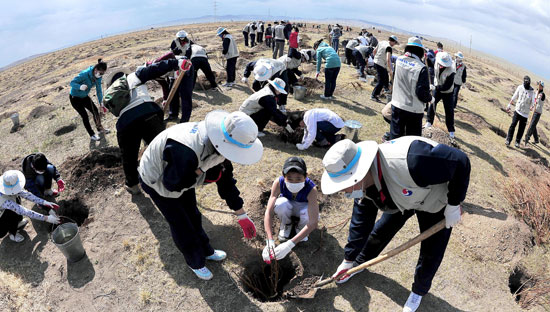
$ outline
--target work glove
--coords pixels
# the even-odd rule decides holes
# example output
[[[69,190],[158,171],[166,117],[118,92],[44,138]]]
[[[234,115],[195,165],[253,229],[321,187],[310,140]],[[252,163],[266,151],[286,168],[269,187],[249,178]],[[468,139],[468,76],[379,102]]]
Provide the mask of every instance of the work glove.
[[[434,91],[436,88],[433,84],[430,84],[430,91]]]
[[[349,261],[343,260],[341,264],[338,267],[336,271],[332,276],[333,277],[335,277],[341,274],[346,272],[353,267],[353,261]]]
[[[199,169],[205,173],[205,172],[223,162],[226,159],[221,155],[220,155],[216,153],[209,156],[204,160],[203,159],[202,164],[199,168]]]
[[[178,61],[178,65],[182,70],[186,71],[190,68],[192,64],[190,60],[186,59],[181,59]]]
[[[108,109],[102,104],[100,106],[102,114],[103,114],[107,113]]]
[[[246,213],[239,215],[238,216],[238,222],[242,229],[245,238],[252,238],[256,236],[256,229],[254,224],[250,218],[248,217]]]
[[[277,246],[274,251],[275,253],[275,258],[278,260],[280,260],[286,257],[295,246],[295,244],[291,241],[293,240],[289,240]]]
[[[41,206],[47,207],[45,208],[53,209],[57,211],[59,209],[59,205],[58,205],[54,203],[45,201],[45,203]]]
[[[289,133],[293,133],[296,131],[289,125],[291,124],[287,124],[285,128]]]
[[[80,86],[80,90],[83,91],[87,90],[88,88],[88,86],[84,84]]]
[[[60,222],[60,221],[59,217],[53,215],[49,215],[47,216],[45,221],[52,224],[59,224]]]
[[[263,250],[262,255],[263,260],[268,264],[270,264],[272,259],[275,259],[274,248],[275,250],[275,243],[273,239],[267,239],[266,241],[266,245]]]
[[[57,182],[58,190],[58,192],[63,192],[65,188],[65,182],[61,179],[59,179],[55,182]]]
[[[241,82],[246,84],[248,81],[249,80],[245,77],[244,76],[241,80]]]
[[[445,217],[446,228],[450,228],[455,226],[460,222],[461,218],[461,209],[460,205],[453,206],[448,204],[445,209],[444,213]]]
[[[297,143],[296,146],[298,150],[304,150],[306,149],[304,145],[300,143]]]

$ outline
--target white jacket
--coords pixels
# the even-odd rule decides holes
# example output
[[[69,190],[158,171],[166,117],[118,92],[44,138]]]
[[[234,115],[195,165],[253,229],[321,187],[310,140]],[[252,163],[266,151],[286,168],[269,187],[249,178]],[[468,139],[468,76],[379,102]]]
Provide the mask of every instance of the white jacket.
[[[341,117],[332,111],[328,109],[322,108],[315,108],[305,112],[303,120],[305,124],[304,135],[302,142],[303,147],[306,149],[312,144],[316,137],[317,131],[317,123],[323,121],[328,121],[337,128],[344,128],[344,122]]]
[[[523,117],[527,118],[529,115],[531,106],[535,104],[535,93],[532,87],[528,90],[526,90],[523,84],[518,86],[511,100],[511,101],[515,102],[515,111]],[[510,104],[508,104],[508,108],[510,108]]]

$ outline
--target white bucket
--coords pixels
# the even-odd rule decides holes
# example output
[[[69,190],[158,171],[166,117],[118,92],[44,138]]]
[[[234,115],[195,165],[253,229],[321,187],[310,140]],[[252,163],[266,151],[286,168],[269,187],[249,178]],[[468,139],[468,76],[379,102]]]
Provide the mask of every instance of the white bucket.
[[[17,113],[15,113],[10,116],[10,117],[13,123],[13,127],[15,128],[19,127],[20,124],[19,119],[19,114]]]
[[[296,100],[300,100],[304,99],[307,91],[307,88],[303,86],[295,86],[293,87],[294,91],[294,97]]]
[[[359,130],[361,129],[362,125],[359,121],[353,120],[346,120],[344,124],[346,137],[350,139],[354,142],[357,143],[359,140],[358,135],[359,137]]]

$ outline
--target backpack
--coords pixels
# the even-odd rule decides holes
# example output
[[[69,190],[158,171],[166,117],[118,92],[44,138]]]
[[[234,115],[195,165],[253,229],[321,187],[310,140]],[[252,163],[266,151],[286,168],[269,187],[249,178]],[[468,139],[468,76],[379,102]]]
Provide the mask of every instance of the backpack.
[[[129,87],[126,75],[125,75],[118,79],[107,89],[105,93],[103,102],[105,106],[114,116],[118,117],[120,113],[130,102],[131,96]]]

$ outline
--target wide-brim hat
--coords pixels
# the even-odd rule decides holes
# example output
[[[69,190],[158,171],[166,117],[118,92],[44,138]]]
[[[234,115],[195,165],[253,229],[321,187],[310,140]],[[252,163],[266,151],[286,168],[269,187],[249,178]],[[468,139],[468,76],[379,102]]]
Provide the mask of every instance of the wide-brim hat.
[[[436,63],[445,67],[450,67],[453,63],[453,61],[450,55],[446,52],[438,52],[436,56]]]
[[[424,49],[424,47],[420,38],[416,37],[411,37],[408,39],[407,46],[414,46],[419,47]]]
[[[283,94],[287,94],[287,92],[285,90],[285,86],[286,86],[285,82],[281,79],[279,78],[277,78],[273,80],[268,80],[269,83],[274,87],[281,93]]]
[[[246,165],[253,164],[259,161],[263,154],[263,146],[261,142],[257,137],[258,133],[258,129],[256,124],[249,116],[244,113],[239,111],[231,113],[221,110],[215,110],[206,115],[205,121],[208,137],[218,152],[227,159],[233,162]]]
[[[17,194],[22,191],[26,181],[24,174],[20,171],[16,170],[7,170],[0,178],[0,193],[7,195]]]
[[[455,53],[454,55],[458,58],[462,60],[464,57],[463,53],[459,51],[460,52]]]
[[[260,81],[265,81],[272,77],[272,67],[270,64],[266,63],[260,63],[255,67],[253,71],[255,80]]]
[[[217,36],[219,36],[227,29],[223,27],[219,27],[216,32]]]
[[[355,185],[365,177],[369,170],[378,151],[378,144],[374,141],[366,141],[355,143],[349,139],[345,139],[336,143],[328,150],[323,159],[323,165],[325,169],[321,179],[321,189],[324,194],[332,194]]]
[[[119,73],[124,73],[122,74],[128,75],[133,72],[128,68],[126,67],[121,67],[119,68],[115,68],[109,69],[109,72],[103,77],[103,81],[105,81],[107,88],[112,85],[113,81],[112,80],[115,75]]]

